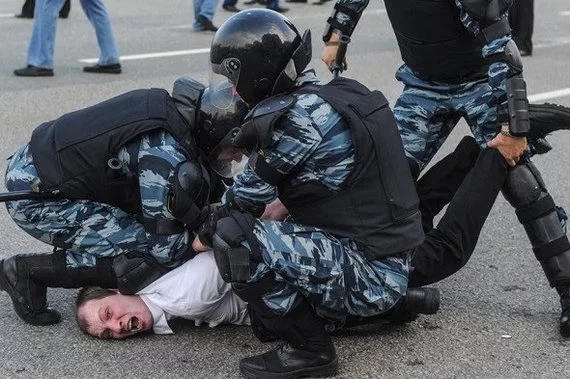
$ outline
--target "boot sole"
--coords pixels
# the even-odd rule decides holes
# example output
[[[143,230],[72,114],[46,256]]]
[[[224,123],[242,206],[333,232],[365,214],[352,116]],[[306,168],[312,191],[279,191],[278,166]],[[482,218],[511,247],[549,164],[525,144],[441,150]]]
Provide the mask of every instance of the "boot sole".
[[[288,379],[310,377],[316,377],[320,378],[325,377],[336,376],[338,369],[338,359],[336,356],[335,359],[328,364],[315,367],[300,369],[294,371],[283,373],[277,373],[253,370],[240,367],[240,373],[247,378],[252,379],[275,378],[284,379]]]

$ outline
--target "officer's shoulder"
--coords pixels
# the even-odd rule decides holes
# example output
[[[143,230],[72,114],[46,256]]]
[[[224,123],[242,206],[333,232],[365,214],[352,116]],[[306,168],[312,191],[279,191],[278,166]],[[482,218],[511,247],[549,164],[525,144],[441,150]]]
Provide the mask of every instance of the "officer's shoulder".
[[[249,113],[245,119],[251,119],[277,112],[281,113],[289,108],[294,104],[296,100],[294,96],[286,94],[287,95],[281,95],[273,96],[269,98],[264,100],[255,106]]]

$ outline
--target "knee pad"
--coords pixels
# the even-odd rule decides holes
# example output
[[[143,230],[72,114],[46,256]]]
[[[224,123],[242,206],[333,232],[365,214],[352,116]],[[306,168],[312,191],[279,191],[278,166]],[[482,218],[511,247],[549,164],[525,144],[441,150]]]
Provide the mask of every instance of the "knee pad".
[[[552,287],[556,285],[570,281],[570,244],[561,223],[559,215],[559,208],[555,206],[554,201],[545,188],[539,173],[530,162],[515,167],[510,171],[503,188],[503,195],[516,210],[516,215],[525,229],[531,243],[535,256],[540,263]]]
[[[259,262],[261,256],[258,242],[253,233],[253,225],[255,220],[251,215],[235,211],[231,211],[230,216],[222,218],[217,222],[216,231],[212,238],[213,247],[215,260],[223,280],[229,283],[236,282],[246,282],[250,277],[250,260],[252,256],[257,257]]]

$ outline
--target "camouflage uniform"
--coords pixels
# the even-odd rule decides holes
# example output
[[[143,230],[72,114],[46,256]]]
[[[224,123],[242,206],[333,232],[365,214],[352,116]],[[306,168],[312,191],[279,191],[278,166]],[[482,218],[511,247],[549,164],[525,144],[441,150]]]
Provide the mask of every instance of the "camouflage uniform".
[[[351,240],[334,236],[317,228],[286,222],[256,220],[253,233],[259,242],[263,261],[253,268],[250,283],[258,282],[270,271],[276,274],[277,286],[262,296],[265,303],[276,315],[285,315],[298,305],[302,297],[309,298],[319,314],[339,319],[348,314],[368,316],[382,313],[390,308],[406,293],[409,269],[409,258],[407,254],[371,261],[367,261]],[[276,122],[272,135],[271,149],[266,152],[265,159],[272,167],[285,174],[293,173],[293,183],[319,181],[332,190],[338,190],[354,166],[354,150],[348,125],[330,105],[315,94],[301,94],[294,105]],[[238,197],[254,204],[267,204],[278,196],[278,189],[264,181],[248,167],[243,173],[235,177],[235,182],[226,195]],[[318,81],[311,70],[298,77],[297,86]]]
[[[13,201],[5,203],[9,213],[16,223],[28,233],[39,240],[67,251],[66,263],[71,268],[95,266],[96,257],[112,257],[128,252],[137,252],[149,254],[165,267],[174,268],[181,264],[190,239],[187,231],[180,234],[162,235],[148,233],[138,219],[138,215],[129,214],[119,208],[95,201],[58,199],[46,201],[28,200]],[[186,160],[184,150],[168,132],[156,131],[144,135],[130,142],[120,149],[117,156],[126,171],[138,177],[142,203],[140,214],[146,218],[174,220],[167,206],[167,198],[176,165]],[[38,177],[27,143],[13,155],[6,173],[6,187],[9,191],[30,190]]]
[[[456,84],[424,80],[419,77],[405,64],[400,67],[396,74],[397,80],[401,81],[405,86],[393,109],[407,156],[413,158],[419,165],[421,170],[427,165],[461,118],[465,118],[479,144],[483,147],[498,133],[498,121],[497,106],[501,104],[500,111],[506,113],[506,92],[505,85],[508,74],[508,66],[502,62],[494,62],[489,67],[487,76],[476,75],[464,78]],[[467,14],[459,0],[454,0],[461,13],[461,21],[468,30],[475,35],[479,34],[480,24]],[[483,47],[482,54],[486,57],[502,52],[510,37],[503,37],[492,41]],[[339,0],[337,1],[360,14],[368,4],[368,0]],[[339,23],[354,25],[354,23],[346,14],[338,13],[336,18]]]

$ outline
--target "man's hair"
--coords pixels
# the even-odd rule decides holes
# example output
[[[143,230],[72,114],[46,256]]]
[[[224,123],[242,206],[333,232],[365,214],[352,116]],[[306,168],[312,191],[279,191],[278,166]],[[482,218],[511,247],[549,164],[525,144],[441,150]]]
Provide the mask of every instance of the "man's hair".
[[[83,287],[79,292],[76,299],[75,308],[75,314],[78,325],[81,331],[85,333],[85,334],[89,334],[87,330],[89,326],[87,320],[83,317],[79,317],[79,308],[84,305],[91,300],[95,300],[100,299],[114,295],[117,293],[111,290],[98,287]]]

